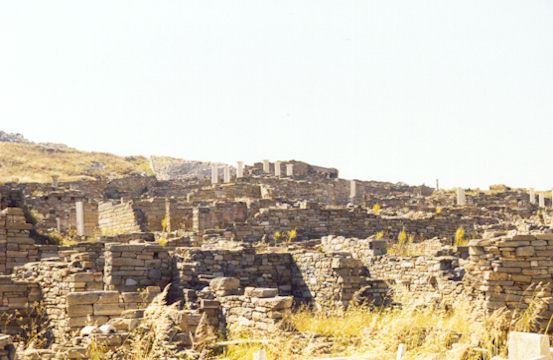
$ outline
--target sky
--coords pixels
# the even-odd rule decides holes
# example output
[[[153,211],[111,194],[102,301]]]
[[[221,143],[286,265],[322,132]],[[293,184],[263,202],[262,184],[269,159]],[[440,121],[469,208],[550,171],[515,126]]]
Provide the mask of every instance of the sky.
[[[552,189],[553,183],[553,0],[427,0],[354,1],[350,0],[202,0],[154,1],[0,0],[0,130],[21,133],[36,142],[60,142],[76,148],[126,155],[167,155],[186,159],[225,162],[295,159],[340,169],[340,177],[433,185],[438,178],[442,187],[486,187],[491,184]]]

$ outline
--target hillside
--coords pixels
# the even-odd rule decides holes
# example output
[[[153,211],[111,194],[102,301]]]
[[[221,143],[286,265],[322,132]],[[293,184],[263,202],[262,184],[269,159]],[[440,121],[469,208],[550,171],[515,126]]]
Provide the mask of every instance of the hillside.
[[[226,164],[186,160],[164,156],[151,156],[151,163],[158,179],[164,180],[175,179],[183,179],[193,177],[209,177],[211,174],[211,167],[213,163],[221,167],[222,167]],[[230,172],[234,173],[234,169],[232,167]]]
[[[142,156],[122,157],[111,154],[94,152],[86,152],[58,145],[54,146],[49,144],[36,144],[25,142],[0,142],[0,182],[8,182],[18,179],[22,182],[50,182],[52,175],[59,175],[62,181],[76,180],[86,178],[109,177],[118,177],[135,173],[152,174],[148,159]]]

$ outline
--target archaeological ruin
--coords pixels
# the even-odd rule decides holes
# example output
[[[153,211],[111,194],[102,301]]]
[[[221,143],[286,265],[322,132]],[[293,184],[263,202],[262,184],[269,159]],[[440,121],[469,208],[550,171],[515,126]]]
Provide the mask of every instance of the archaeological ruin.
[[[263,334],[285,326],[287,316],[301,307],[324,313],[340,312],[354,306],[384,307],[401,306],[400,291],[419,304],[453,307],[464,298],[483,313],[501,308],[524,310],[538,283],[547,298],[553,296],[553,238],[551,193],[495,186],[488,190],[470,189],[440,190],[428,187],[340,178],[338,170],[295,161],[262,161],[249,166],[239,161],[236,167],[213,164],[210,173],[180,178],[161,178],[145,175],[66,182],[54,177],[51,183],[1,183],[0,189],[0,359],[88,359],[91,345],[106,347],[116,359],[118,349],[131,346],[128,340],[150,317],[149,306],[160,299],[173,310],[170,344],[173,359],[183,354],[198,358],[204,349],[214,349],[230,332],[245,328]],[[33,335],[40,334],[33,347],[23,347]],[[542,316],[548,320],[553,313],[553,301]]]

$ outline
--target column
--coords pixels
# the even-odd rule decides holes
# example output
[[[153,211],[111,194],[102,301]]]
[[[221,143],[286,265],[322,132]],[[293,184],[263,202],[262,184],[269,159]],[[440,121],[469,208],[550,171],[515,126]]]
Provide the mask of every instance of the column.
[[[539,194],[539,207],[541,208],[545,208],[545,201],[544,194],[545,193],[541,192]]]
[[[215,164],[212,165],[211,174],[211,183],[213,184],[217,184],[218,182],[218,166]]]
[[[270,174],[270,164],[269,160],[263,160],[263,172],[268,174],[269,172]]]
[[[276,177],[280,177],[281,175],[281,161],[276,161],[275,164],[275,175]]]
[[[57,175],[53,175],[52,178],[52,187],[57,188],[58,186],[59,180],[59,176]]]
[[[244,162],[242,161],[238,161],[237,164],[237,178],[242,178],[244,175]]]
[[[227,164],[224,168],[224,183],[230,183],[231,181],[231,175],[230,168]]]
[[[294,165],[292,164],[286,164],[286,176],[291,177],[293,176],[293,169]]]
[[[85,229],[84,228],[84,209],[83,202],[81,201],[77,201],[75,205],[76,205],[76,223],[77,235],[82,236],[84,236]]]
[[[436,179],[436,190],[439,190],[439,179]]]
[[[357,185],[355,180],[351,180],[350,183],[350,200],[353,204],[353,201],[355,198],[357,194]]]
[[[457,188],[457,205],[460,206],[464,206],[466,205],[466,201],[465,190],[462,188]]]
[[[534,188],[531,188],[529,192],[529,198],[530,204],[534,205],[535,204],[536,204],[535,192]]]

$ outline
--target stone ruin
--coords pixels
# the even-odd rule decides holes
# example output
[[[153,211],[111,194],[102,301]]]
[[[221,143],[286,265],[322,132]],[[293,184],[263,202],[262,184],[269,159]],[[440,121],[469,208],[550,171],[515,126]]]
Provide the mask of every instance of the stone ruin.
[[[242,328],[263,332],[274,331],[294,308],[305,305],[318,311],[337,312],[354,305],[380,306],[397,305],[401,288],[421,304],[453,305],[464,298],[483,311],[525,308],[529,288],[540,282],[551,296],[553,240],[550,199],[542,198],[537,202],[527,191],[505,188],[482,191],[464,189],[449,191],[401,184],[341,179],[336,169],[328,169],[296,161],[262,162],[249,166],[239,163],[236,169],[214,167],[212,176],[171,180],[135,175],[124,179],[63,182],[56,178],[52,184],[10,183],[0,187],[0,359],[12,357],[31,326],[43,328],[43,345],[32,350],[19,348],[18,355],[25,359],[86,359],[91,339],[114,350],[123,345],[129,333],[146,321],[145,309],[161,295],[168,304],[175,304],[178,318],[173,329],[173,344],[180,352],[202,345],[206,331],[224,337],[227,332]],[[417,253],[397,251],[401,232],[406,234]],[[72,238],[72,242],[52,241],[60,237]],[[461,227],[465,238],[458,239]],[[553,313],[551,304],[545,317]]]

